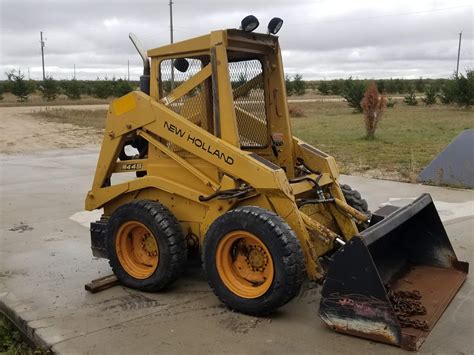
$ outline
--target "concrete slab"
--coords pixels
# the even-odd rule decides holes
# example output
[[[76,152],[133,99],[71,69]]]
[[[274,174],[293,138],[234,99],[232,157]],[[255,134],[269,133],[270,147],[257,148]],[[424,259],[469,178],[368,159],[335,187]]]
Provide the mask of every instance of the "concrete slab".
[[[32,155],[0,156],[1,171],[0,202],[0,309],[8,314],[36,342],[49,346],[58,353],[197,353],[374,353],[398,354],[403,352],[397,348],[336,333],[326,328],[318,318],[319,288],[304,287],[300,295],[276,314],[267,318],[256,318],[234,313],[224,308],[210,291],[198,265],[190,265],[185,276],[165,293],[142,293],[119,286],[96,294],[90,294],[84,290],[84,284],[95,278],[110,274],[110,269],[106,261],[91,257],[88,230],[83,226],[91,216],[82,214],[84,195],[91,183],[97,156],[97,147],[47,152]],[[425,191],[432,194],[459,258],[474,263],[474,191],[460,190],[368,179],[354,176],[344,176],[342,180],[360,191],[366,197],[372,210],[385,203],[404,205]],[[470,276],[421,349],[421,353],[470,353],[474,347],[474,295],[472,278]]]

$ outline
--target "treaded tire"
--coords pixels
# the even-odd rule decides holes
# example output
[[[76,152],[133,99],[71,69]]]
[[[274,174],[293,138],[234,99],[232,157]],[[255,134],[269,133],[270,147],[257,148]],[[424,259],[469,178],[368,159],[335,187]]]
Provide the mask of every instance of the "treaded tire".
[[[352,207],[366,215],[370,218],[372,213],[369,211],[367,201],[361,197],[361,194],[356,190],[351,188],[351,185],[344,184],[340,186],[346,200],[347,204]],[[363,223],[359,225],[360,232],[368,227],[368,223]]]
[[[122,284],[128,287],[144,291],[151,292],[159,291],[169,285],[179,277],[183,270],[187,255],[185,238],[178,222],[172,213],[165,207],[158,202],[147,200],[141,200],[128,203],[121,206],[111,215],[109,222],[107,236],[107,247],[109,259],[109,263],[114,273]],[[153,274],[145,279],[138,279],[130,275],[125,271],[120,262],[117,255],[115,239],[118,231],[121,225],[129,221],[137,221],[143,224],[152,232],[159,249],[159,262],[157,267]]]
[[[304,256],[299,242],[294,232],[284,220],[274,213],[259,207],[248,206],[236,208],[222,215],[213,222],[206,235],[203,248],[203,267],[206,273],[209,285],[220,301],[233,310],[246,314],[260,316],[269,314],[290,301],[299,293],[304,277]],[[272,256],[274,273],[273,280],[268,290],[258,298],[243,298],[231,291],[223,282],[217,269],[216,256],[219,243],[229,233],[235,231],[244,231],[254,234],[266,247]]]

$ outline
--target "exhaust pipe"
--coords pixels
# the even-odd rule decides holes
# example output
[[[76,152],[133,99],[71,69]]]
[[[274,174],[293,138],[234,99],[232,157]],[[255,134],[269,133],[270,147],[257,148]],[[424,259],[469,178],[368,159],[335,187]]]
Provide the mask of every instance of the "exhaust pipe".
[[[146,52],[143,47],[134,33],[129,33],[129,37],[133,44],[143,61],[143,74],[140,78],[140,90],[148,95],[150,94],[150,62]]]

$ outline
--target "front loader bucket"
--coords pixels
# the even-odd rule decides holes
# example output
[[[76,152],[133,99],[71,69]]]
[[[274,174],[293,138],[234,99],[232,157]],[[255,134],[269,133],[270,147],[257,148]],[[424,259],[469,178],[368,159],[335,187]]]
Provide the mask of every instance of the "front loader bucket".
[[[398,209],[354,237],[334,254],[322,290],[320,309],[320,316],[325,323],[336,331],[396,345],[408,350],[417,350],[421,345],[467,277],[468,263],[458,261],[432,200],[429,194],[424,194],[409,205]]]

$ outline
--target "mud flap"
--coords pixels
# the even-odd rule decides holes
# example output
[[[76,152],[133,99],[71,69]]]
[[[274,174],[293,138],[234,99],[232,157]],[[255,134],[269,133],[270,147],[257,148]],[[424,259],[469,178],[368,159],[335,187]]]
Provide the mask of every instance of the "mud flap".
[[[465,280],[468,272],[468,263],[458,261],[432,200],[429,194],[423,194],[411,204],[396,210],[385,217],[379,217],[378,222],[355,236],[334,254],[323,286],[319,312],[322,319],[328,326],[337,331],[399,346],[407,350],[417,350],[421,345]],[[421,295],[420,303],[426,308],[426,314],[411,316],[410,319],[426,322],[428,327],[424,329],[402,326],[389,298],[389,290],[396,292],[417,290]]]

